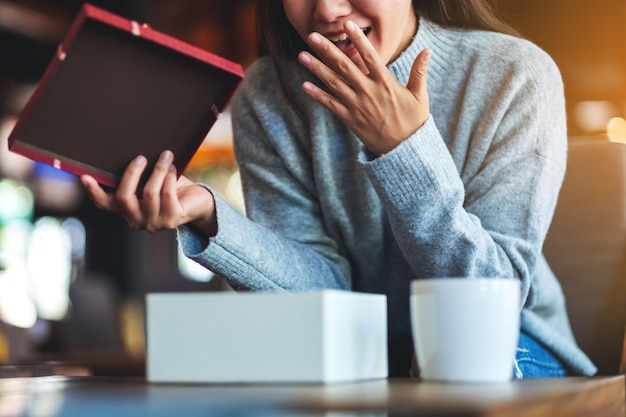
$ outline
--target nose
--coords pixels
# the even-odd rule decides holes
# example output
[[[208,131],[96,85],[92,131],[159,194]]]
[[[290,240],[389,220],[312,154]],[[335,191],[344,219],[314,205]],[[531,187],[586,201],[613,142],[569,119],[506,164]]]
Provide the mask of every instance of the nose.
[[[351,6],[349,1],[345,0],[317,0],[315,3],[315,7],[314,18],[319,21],[326,23],[330,23],[335,21],[339,18],[347,16],[351,13]]]

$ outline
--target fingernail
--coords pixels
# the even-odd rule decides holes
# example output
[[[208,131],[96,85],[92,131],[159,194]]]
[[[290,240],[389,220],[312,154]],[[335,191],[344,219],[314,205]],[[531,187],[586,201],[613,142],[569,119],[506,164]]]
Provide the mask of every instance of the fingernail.
[[[357,27],[355,23],[351,21],[348,21],[346,24],[346,28],[349,32],[353,32],[357,30]]]
[[[171,152],[172,151],[163,151],[160,156],[160,161],[163,162],[169,163],[172,159],[173,155]]]
[[[321,37],[320,35],[316,33],[312,33],[309,38],[312,43],[316,44],[320,44],[322,41]]]
[[[313,85],[309,82],[307,81],[302,84],[304,90],[309,91],[313,91]]]
[[[423,57],[423,63],[426,64],[428,63],[430,59],[432,54],[432,50],[428,49]]]
[[[299,57],[300,57],[300,61],[305,64],[309,64],[312,62],[311,58],[309,54],[305,52],[302,52]]]
[[[133,162],[137,165],[140,166],[144,165],[146,162],[146,161],[145,157],[141,156],[136,157]]]

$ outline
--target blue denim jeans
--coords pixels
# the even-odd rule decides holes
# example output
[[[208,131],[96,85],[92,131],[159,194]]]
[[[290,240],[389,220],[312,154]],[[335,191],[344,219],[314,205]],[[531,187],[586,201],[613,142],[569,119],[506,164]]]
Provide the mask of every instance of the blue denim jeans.
[[[531,336],[521,331],[518,346],[518,350],[516,356],[516,366],[513,373],[514,378],[562,377],[570,375],[560,360],[555,357],[552,353],[539,343]]]

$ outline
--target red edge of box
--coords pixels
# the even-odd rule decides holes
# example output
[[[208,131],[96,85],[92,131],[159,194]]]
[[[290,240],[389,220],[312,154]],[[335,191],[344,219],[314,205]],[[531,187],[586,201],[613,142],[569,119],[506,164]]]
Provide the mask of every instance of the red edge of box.
[[[37,103],[56,72],[60,64],[64,59],[62,55],[68,51],[83,25],[85,20],[89,18],[101,21],[119,29],[142,37],[224,70],[239,78],[236,89],[241,82],[244,76],[243,68],[239,64],[150,28],[148,24],[140,24],[85,2],[74,20],[53,58],[39,81],[35,90],[22,111],[23,114],[28,114]],[[118,185],[117,181],[65,161],[61,162],[56,158],[20,146],[16,141],[25,119],[20,117],[10,134],[8,140],[9,149],[28,158],[72,173],[79,176],[85,174],[90,175],[100,183],[113,188]],[[181,166],[186,167],[193,157],[193,153],[182,160],[177,167],[177,176],[181,175]],[[217,118],[203,129],[204,136],[198,139],[195,145],[200,145],[204,140],[206,135],[215,122]],[[215,103],[221,113],[232,98],[232,93],[221,103]]]
[[[210,52],[153,29],[149,25],[136,22],[114,14],[102,9],[87,3],[83,7],[83,11],[87,17],[102,21],[127,32],[129,32],[190,56],[194,58],[220,68],[239,77],[243,77],[243,69],[240,65]]]
[[[148,25],[139,23],[109,12],[93,5],[86,3],[83,7],[86,17],[101,21],[125,31],[141,37],[206,63],[230,73],[240,79],[234,89],[236,89],[241,82],[244,76],[243,68],[238,64],[228,60],[220,56],[182,41],[166,34],[153,29]],[[209,131],[216,121],[217,117],[214,120],[202,128],[202,134],[193,145],[197,148],[201,145]],[[194,155],[195,154],[188,154],[176,164],[177,176],[182,175],[182,167],[187,167]],[[223,112],[232,97],[231,93],[222,103],[214,103],[220,113]],[[115,187],[117,184],[108,184]],[[107,179],[109,183],[111,179]]]
[[[79,166],[65,161],[61,161],[53,156],[49,156],[22,146],[18,143],[14,143],[11,149],[12,151],[25,157],[73,174],[79,176],[85,175],[86,174],[91,176],[99,182],[99,183],[113,188],[117,186],[117,182],[109,177],[96,173],[88,169],[83,168]]]

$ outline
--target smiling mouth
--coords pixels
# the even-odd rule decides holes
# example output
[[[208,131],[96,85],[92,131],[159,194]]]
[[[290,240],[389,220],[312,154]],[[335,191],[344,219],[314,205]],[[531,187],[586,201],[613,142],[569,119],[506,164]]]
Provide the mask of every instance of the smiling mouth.
[[[352,45],[352,41],[351,41],[346,33],[342,33],[335,36],[328,36],[327,38],[332,42],[340,49],[344,51],[348,49]],[[363,33],[368,36],[371,30],[371,27],[367,27],[362,29]]]

